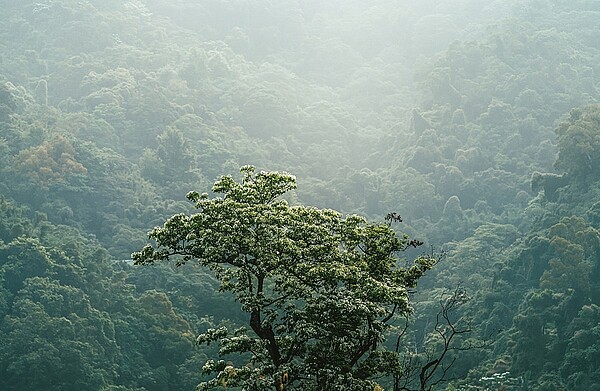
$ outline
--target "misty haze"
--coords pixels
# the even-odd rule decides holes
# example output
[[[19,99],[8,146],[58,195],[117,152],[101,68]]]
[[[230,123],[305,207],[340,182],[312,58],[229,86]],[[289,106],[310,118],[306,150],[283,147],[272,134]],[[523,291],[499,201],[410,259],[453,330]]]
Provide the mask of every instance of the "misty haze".
[[[97,391],[530,391],[600,391],[600,0],[559,0],[0,0],[0,390]]]

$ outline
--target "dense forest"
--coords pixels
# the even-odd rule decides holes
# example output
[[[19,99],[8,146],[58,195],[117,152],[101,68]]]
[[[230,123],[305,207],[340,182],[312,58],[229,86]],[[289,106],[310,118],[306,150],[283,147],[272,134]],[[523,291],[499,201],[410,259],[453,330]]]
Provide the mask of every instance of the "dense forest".
[[[185,199],[188,192],[208,193],[221,174],[239,177],[242,165],[295,174],[298,188],[286,195],[286,202],[364,216],[375,222],[400,214],[393,228],[425,243],[402,254],[438,253],[440,260],[410,292],[413,309],[405,331],[390,329],[389,345],[401,334],[400,349],[415,357],[435,357],[443,346],[435,334],[436,315],[444,296],[458,288],[468,296],[452,316],[469,330],[448,353],[445,382],[435,386],[435,390],[591,390],[600,388],[600,61],[600,2],[593,0],[449,0],[445,1],[189,0],[0,0],[0,349],[0,390],[99,390],[128,391],[191,390],[209,378],[202,370],[208,360],[219,358],[219,346],[199,344],[196,337],[210,329],[247,323],[247,316],[211,271],[194,264],[133,265],[132,255],[148,243],[147,233],[176,213],[192,214],[195,205]],[[398,383],[386,377],[377,379],[379,389],[398,391]]]

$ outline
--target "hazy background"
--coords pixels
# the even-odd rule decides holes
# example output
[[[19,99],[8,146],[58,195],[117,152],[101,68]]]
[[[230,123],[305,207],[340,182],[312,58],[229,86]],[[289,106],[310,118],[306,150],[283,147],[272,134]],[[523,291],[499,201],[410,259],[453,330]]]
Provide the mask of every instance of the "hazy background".
[[[125,261],[146,242],[145,233],[174,213],[192,211],[184,196],[189,190],[208,191],[219,174],[235,174],[243,164],[295,173],[299,184],[291,202],[361,214],[375,221],[394,211],[405,218],[399,230],[425,242],[424,251],[445,250],[445,260],[423,281],[418,291],[410,349],[424,349],[441,292],[462,283],[473,298],[461,315],[472,318],[473,338],[494,340],[488,350],[461,352],[453,369],[451,389],[473,390],[504,385],[507,390],[590,390],[600,387],[600,106],[600,2],[593,0],[298,1],[240,0],[88,0],[4,1],[0,22],[0,390],[192,390],[201,379],[200,368],[216,349],[195,346],[195,336],[209,326],[245,321],[229,297],[214,292],[217,283],[199,268],[133,267]],[[500,380],[493,374],[510,373]]]

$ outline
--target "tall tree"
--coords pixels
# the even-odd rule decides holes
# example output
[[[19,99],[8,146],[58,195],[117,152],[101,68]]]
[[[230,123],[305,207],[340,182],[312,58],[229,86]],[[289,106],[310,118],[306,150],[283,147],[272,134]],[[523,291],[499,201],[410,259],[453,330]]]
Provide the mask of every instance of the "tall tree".
[[[239,183],[229,176],[223,176],[213,185],[212,192],[224,195],[211,198],[206,194],[189,193],[188,197],[199,211],[191,215],[177,214],[149,233],[149,238],[156,241],[156,246],[148,245],[132,256],[137,264],[147,264],[171,259],[180,265],[192,260],[212,270],[221,283],[221,289],[232,292],[244,311],[248,313],[250,330],[242,327],[232,333],[224,328],[209,330],[198,338],[199,343],[219,341],[222,354],[241,353],[248,361],[237,365],[230,362],[209,360],[204,367],[205,372],[214,374],[212,379],[199,385],[199,389],[210,389],[218,385],[242,385],[249,390],[361,390],[375,386],[372,377],[398,371],[399,359],[396,353],[385,349],[381,343],[392,322],[410,312],[409,289],[415,287],[418,279],[437,261],[433,256],[424,256],[401,266],[397,253],[420,243],[397,235],[389,224],[373,224],[356,215],[344,217],[336,211],[289,205],[281,196],[296,187],[295,176],[279,172],[256,172],[251,165],[240,168],[244,178]]]
[[[598,169],[600,162],[600,105],[591,105],[581,109],[573,109],[568,119],[557,127],[559,156],[555,163],[556,167],[565,171],[571,175],[579,179],[589,179],[593,180],[598,178],[599,173]]]

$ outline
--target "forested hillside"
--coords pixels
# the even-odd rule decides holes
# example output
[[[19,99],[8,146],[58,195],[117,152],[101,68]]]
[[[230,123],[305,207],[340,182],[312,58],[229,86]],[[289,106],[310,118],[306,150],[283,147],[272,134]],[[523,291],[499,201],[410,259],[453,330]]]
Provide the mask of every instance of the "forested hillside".
[[[285,199],[292,204],[329,208],[381,222],[391,212],[404,218],[396,229],[426,243],[408,255],[423,251],[443,254],[442,259],[421,281],[412,296],[415,310],[401,344],[403,350],[423,356],[441,346],[432,334],[440,298],[460,285],[471,296],[455,315],[473,329],[462,341],[465,350],[450,351],[446,388],[450,390],[592,390],[600,387],[600,33],[600,3],[593,0],[316,1],[172,0],[0,1],[0,375],[1,390],[190,390],[206,379],[201,370],[207,359],[218,358],[218,347],[197,344],[196,337],[210,328],[247,322],[246,316],[210,272],[194,265],[133,266],[130,257],[147,243],[146,233],[176,213],[190,213],[194,206],[184,198],[189,191],[208,192],[219,175],[236,175],[242,165],[294,173],[299,187]],[[385,389],[394,389],[392,379],[379,379]]]

